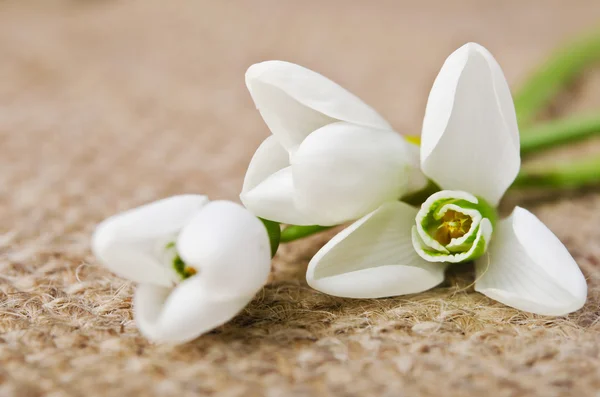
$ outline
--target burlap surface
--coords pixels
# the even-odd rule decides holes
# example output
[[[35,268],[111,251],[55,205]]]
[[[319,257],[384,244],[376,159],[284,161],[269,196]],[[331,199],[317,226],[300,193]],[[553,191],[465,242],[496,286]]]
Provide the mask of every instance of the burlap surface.
[[[0,2],[0,396],[143,396],[147,395],[300,396],[324,395],[433,396],[596,396],[600,385],[599,291],[600,241],[600,195],[591,191],[535,201],[518,194],[510,199],[534,211],[566,244],[586,274],[590,288],[588,305],[566,318],[546,318],[515,311],[472,291],[469,271],[449,274],[449,282],[429,293],[381,300],[348,300],[325,296],[309,289],[303,279],[307,262],[328,236],[321,236],[282,247],[274,262],[271,281],[242,314],[228,324],[182,347],[153,345],[144,340],[133,326],[131,304],[133,286],[100,267],[89,252],[90,233],[98,221],[116,212],[169,195],[190,192],[236,200],[250,155],[268,132],[244,87],[243,73],[250,64],[267,59],[282,59],[306,65],[338,81],[380,111],[401,132],[418,133],[428,90],[446,55],[463,43],[474,39],[492,49],[515,87],[552,48],[574,34],[594,26],[600,18],[599,1],[565,1],[285,2],[276,0],[248,2],[160,2],[124,1]],[[558,110],[562,113],[597,108],[600,103],[600,78],[591,78]]]

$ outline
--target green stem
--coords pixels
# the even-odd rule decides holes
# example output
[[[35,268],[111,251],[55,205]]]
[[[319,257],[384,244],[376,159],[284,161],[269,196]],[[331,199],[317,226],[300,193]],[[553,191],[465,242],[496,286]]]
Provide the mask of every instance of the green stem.
[[[592,185],[600,183],[600,155],[580,160],[562,163],[549,166],[545,165],[544,168],[540,168],[522,169],[512,186],[517,188],[521,187],[525,188],[532,187],[571,188],[578,188]]]
[[[574,81],[587,66],[600,60],[600,34],[595,34],[584,39],[561,48],[535,71],[523,85],[514,95],[515,106],[520,126],[524,128],[531,124],[539,113],[568,85]]]
[[[579,116],[543,123],[530,128],[521,134],[521,155],[526,154],[570,142],[583,139],[596,134],[600,133],[600,115],[589,115],[587,116]]]
[[[278,249],[279,243],[280,245],[281,233],[280,224],[276,222],[264,219],[259,217],[258,219],[262,222],[266,229],[269,238],[271,251],[271,257],[274,257]]]
[[[322,226],[316,225],[304,226],[290,225],[281,231],[280,242],[282,243],[286,243],[324,231],[332,227],[333,226]]]

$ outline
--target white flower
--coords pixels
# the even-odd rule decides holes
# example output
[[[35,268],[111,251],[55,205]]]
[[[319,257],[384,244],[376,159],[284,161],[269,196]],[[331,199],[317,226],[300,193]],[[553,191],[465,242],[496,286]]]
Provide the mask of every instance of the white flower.
[[[134,299],[134,316],[141,333],[151,340],[161,342],[183,343],[227,322],[245,307],[266,282],[270,269],[270,244],[266,229],[261,221],[240,205],[226,201],[210,201],[203,195],[180,195],[157,201],[108,218],[97,227],[92,240],[92,248],[99,261],[119,276],[138,283]]]
[[[433,195],[418,209],[401,202],[388,202],[356,222],[336,236],[318,252],[309,264],[307,280],[313,288],[333,295],[358,298],[371,298],[414,293],[430,289],[443,281],[447,263],[475,260],[476,274],[475,290],[507,305],[526,311],[547,315],[562,315],[580,309],[585,302],[587,293],[586,282],[577,264],[558,238],[532,214],[518,206],[508,218],[497,221],[496,206],[517,175],[520,167],[519,136],[514,107],[508,85],[499,65],[486,49],[471,42],[457,50],[448,58],[436,79],[429,97],[422,131],[421,164],[423,172],[444,190]]]
[[[268,61],[251,66],[246,73],[246,83],[253,99],[265,122],[273,134],[260,145],[250,163],[240,197],[245,206],[259,217],[283,223],[299,225],[333,225],[356,219],[370,212],[386,201],[396,200],[407,193],[421,189],[427,183],[418,166],[418,147],[406,141],[375,111],[355,96],[324,76],[297,65],[280,61]]]

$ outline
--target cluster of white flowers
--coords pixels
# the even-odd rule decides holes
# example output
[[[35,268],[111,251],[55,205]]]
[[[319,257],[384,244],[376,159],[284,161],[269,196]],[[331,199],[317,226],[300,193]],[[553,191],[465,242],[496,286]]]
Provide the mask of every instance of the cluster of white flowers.
[[[491,54],[478,44],[468,43],[449,56],[438,75],[429,96],[423,124],[420,147],[401,136],[377,112],[331,80],[298,65],[280,61],[269,61],[251,66],[246,73],[246,85],[272,135],[260,145],[250,163],[240,197],[246,208],[231,202],[209,202],[205,196],[188,195],[172,197],[111,217],[98,226],[93,238],[93,250],[100,262],[116,273],[139,284],[134,299],[134,315],[140,331],[153,341],[186,342],[228,321],[244,308],[268,280],[273,240],[261,218],[284,224],[329,226],[354,221],[332,239],[311,259],[306,276],[309,286],[326,294],[354,298],[377,298],[422,292],[441,283],[448,264],[475,261],[476,291],[514,308],[543,315],[563,315],[582,308],[587,296],[587,284],[577,264],[559,239],[531,213],[518,206],[506,219],[499,219],[496,207],[520,171],[519,133],[512,96],[501,68]],[[416,208],[402,201],[404,196],[422,190],[430,180],[441,188]]]

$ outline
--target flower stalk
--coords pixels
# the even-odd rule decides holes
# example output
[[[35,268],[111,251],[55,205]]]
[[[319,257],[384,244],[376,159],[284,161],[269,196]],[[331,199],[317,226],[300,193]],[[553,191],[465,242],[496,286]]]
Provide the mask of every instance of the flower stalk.
[[[596,115],[588,115],[584,116],[578,116],[542,123],[530,128],[522,133],[521,138],[521,154],[524,155],[556,146],[573,142],[587,138],[600,133],[600,116]]]
[[[517,113],[519,125],[524,128],[532,124],[538,115],[565,87],[573,82],[590,64],[600,61],[600,34],[593,35],[561,48],[536,70],[529,77],[514,96],[515,109]]]
[[[281,237],[280,242],[285,243],[293,241],[327,230],[331,228],[331,226],[323,226],[315,225],[305,226],[291,225],[283,229],[281,233]]]
[[[544,168],[539,167],[528,169],[523,169],[515,181],[512,187],[519,188],[579,188],[593,185],[600,184],[600,158],[596,156],[580,160],[552,165],[544,165]]]

